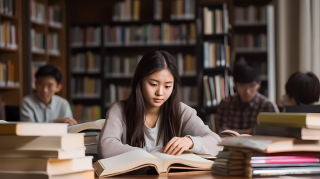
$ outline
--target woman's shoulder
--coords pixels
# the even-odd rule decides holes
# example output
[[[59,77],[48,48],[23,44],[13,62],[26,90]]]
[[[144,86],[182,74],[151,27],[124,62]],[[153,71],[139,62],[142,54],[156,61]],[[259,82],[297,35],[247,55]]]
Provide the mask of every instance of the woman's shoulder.
[[[125,105],[122,101],[119,101],[112,103],[109,108],[107,114],[111,115],[110,114],[110,113],[115,114],[122,114],[124,113]]]
[[[180,102],[180,106],[181,114],[190,114],[196,112],[196,110],[188,105],[182,102]]]

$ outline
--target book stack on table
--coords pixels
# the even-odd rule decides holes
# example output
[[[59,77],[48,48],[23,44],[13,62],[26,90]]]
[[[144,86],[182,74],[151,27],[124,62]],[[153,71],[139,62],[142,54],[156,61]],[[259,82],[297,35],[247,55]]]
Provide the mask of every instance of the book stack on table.
[[[68,124],[44,123],[0,123],[0,178],[7,179],[11,178],[18,179],[94,179],[94,173],[92,165],[92,157],[90,156],[85,157],[84,134],[68,134],[67,131]]]
[[[319,161],[320,149],[320,114],[284,113],[260,113],[258,117],[258,124],[253,130],[253,136],[241,136],[228,138],[222,141],[219,145],[224,146],[224,151],[222,151],[218,154],[212,169],[215,174],[233,176],[248,176],[246,177],[256,176],[298,175],[320,174],[320,165]]]

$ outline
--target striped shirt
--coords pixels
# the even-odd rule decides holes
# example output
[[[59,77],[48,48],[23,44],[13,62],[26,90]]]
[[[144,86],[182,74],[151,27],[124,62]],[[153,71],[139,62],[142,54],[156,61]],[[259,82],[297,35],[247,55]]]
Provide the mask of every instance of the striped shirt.
[[[258,92],[255,97],[248,103],[243,103],[240,98],[238,94],[233,95],[228,97],[221,101],[221,102],[217,108],[217,112],[214,116],[216,127],[218,131],[217,132],[228,129],[249,129],[253,127],[257,124],[257,117],[260,112],[279,112],[278,108],[275,104],[268,100],[269,99]]]

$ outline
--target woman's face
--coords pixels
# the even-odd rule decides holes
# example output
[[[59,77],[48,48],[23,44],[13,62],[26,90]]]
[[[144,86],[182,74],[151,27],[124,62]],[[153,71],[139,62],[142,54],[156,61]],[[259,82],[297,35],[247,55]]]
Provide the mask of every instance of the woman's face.
[[[145,102],[145,104],[149,106],[150,107],[160,107],[170,96],[172,92],[174,84],[174,78],[170,71],[166,69],[164,69],[160,71],[152,74],[144,78],[142,84],[142,91]]]

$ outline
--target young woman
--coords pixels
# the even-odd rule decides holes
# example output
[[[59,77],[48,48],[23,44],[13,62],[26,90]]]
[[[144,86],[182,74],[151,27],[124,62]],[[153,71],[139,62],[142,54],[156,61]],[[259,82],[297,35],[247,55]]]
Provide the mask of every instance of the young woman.
[[[166,153],[172,155],[180,155],[184,150],[189,150],[195,153],[216,155],[222,148],[216,145],[221,141],[220,137],[209,129],[196,114],[195,110],[185,104],[181,103],[181,84],[177,70],[172,57],[169,53],[159,50],[155,50],[149,52],[143,56],[137,67],[133,78],[131,94],[127,100],[114,103],[110,108],[106,115],[106,121],[99,138],[98,153],[100,158],[106,158],[125,153],[132,150],[145,150],[149,152],[153,150],[161,149]]]

